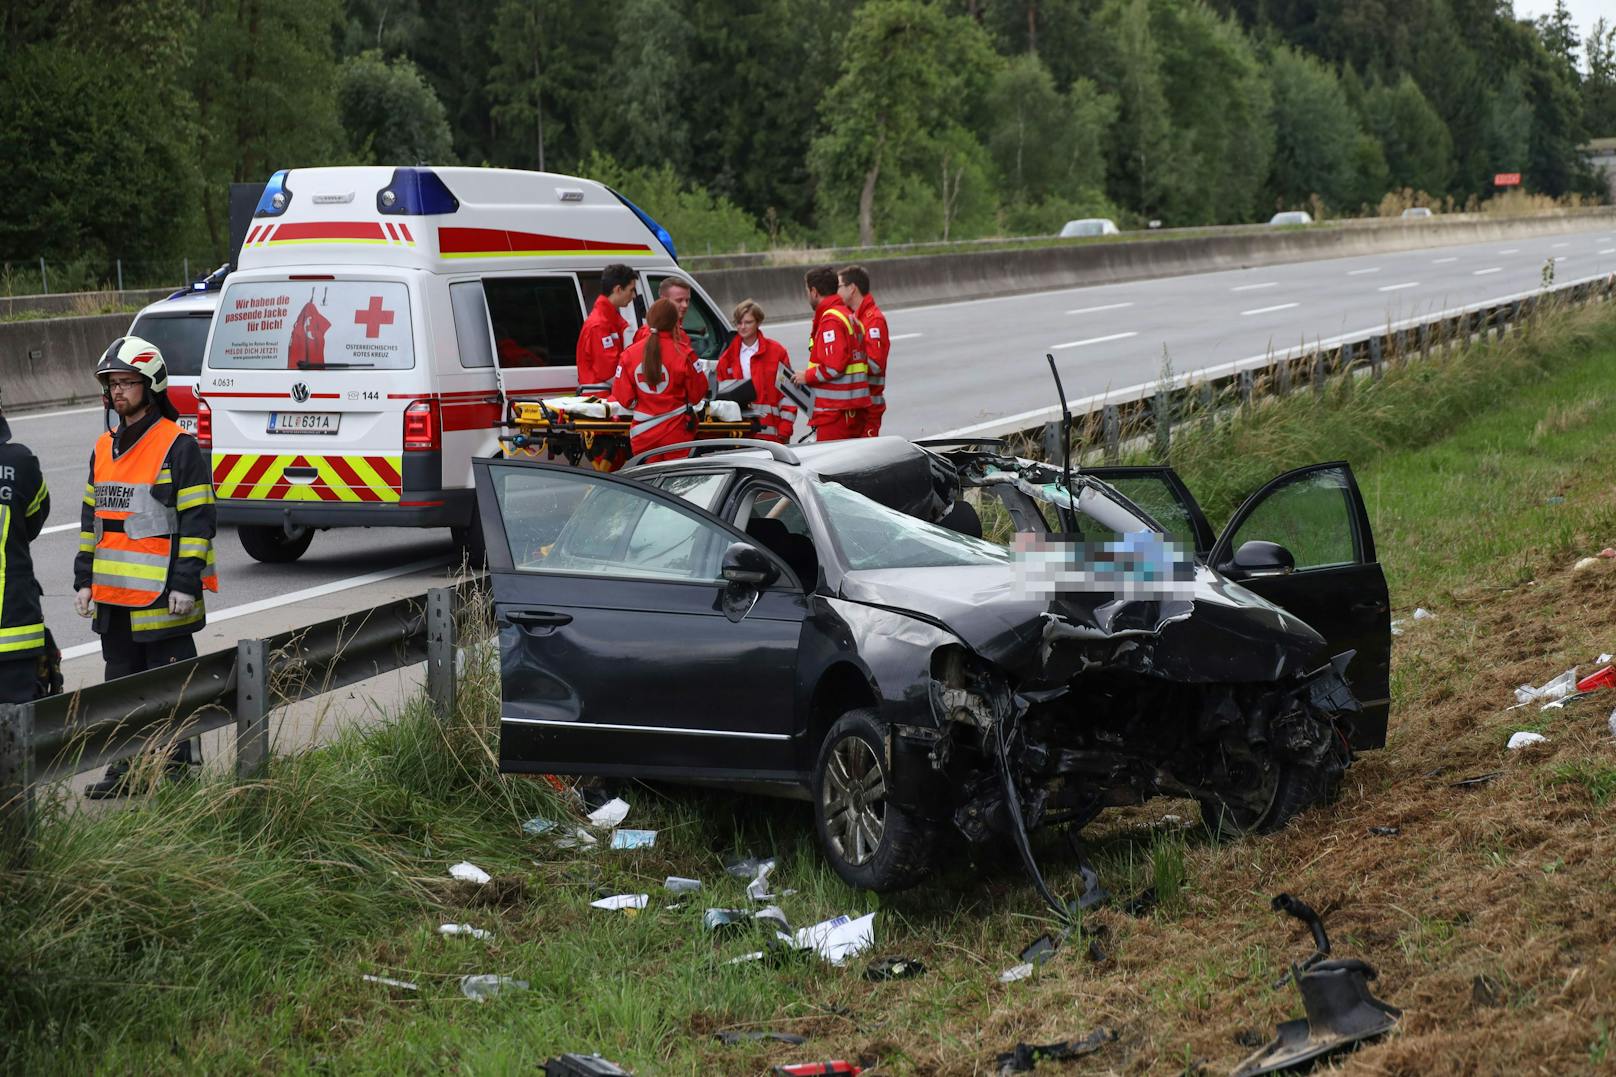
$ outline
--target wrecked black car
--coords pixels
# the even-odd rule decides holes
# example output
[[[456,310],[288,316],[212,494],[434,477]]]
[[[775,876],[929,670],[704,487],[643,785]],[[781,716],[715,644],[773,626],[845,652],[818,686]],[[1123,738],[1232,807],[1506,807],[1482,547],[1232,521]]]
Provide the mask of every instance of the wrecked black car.
[[[474,462],[501,651],[501,770],[717,783],[811,800],[825,856],[849,884],[885,892],[913,885],[929,871],[938,837],[951,827],[979,842],[1053,824],[1085,825],[1104,809],[1162,795],[1197,799],[1210,826],[1233,833],[1268,830],[1335,793],[1353,750],[1384,745],[1388,697],[1389,605],[1364,506],[1347,464],[1327,463],[1282,475],[1247,501],[1218,539],[1179,478],[1167,468],[1062,469],[1010,456],[995,443],[921,444],[888,437],[792,447],[754,442],[699,442],[692,458],[630,468],[613,475],[524,460]]]

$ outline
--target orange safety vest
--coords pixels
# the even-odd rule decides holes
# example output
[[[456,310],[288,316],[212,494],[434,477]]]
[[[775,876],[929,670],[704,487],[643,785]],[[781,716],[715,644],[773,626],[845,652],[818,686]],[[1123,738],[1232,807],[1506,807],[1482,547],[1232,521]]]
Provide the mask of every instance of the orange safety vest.
[[[137,609],[150,607],[160,599],[167,588],[179,523],[177,509],[156,499],[159,486],[172,486],[172,480],[164,477],[164,466],[169,450],[182,432],[175,422],[161,417],[134,446],[115,459],[112,452],[112,433],[104,432],[96,443],[94,458],[95,543],[91,590],[95,602]],[[216,571],[209,565],[202,582],[205,590],[218,591]]]

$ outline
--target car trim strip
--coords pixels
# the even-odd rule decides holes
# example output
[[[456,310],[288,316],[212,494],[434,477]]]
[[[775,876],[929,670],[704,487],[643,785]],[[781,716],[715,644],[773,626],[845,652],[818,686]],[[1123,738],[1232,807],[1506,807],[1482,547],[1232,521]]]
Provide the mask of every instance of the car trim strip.
[[[787,734],[759,733],[712,729],[633,725],[538,719],[502,716],[500,722],[584,731],[637,732],[713,737],[721,737],[787,741],[792,738]]]

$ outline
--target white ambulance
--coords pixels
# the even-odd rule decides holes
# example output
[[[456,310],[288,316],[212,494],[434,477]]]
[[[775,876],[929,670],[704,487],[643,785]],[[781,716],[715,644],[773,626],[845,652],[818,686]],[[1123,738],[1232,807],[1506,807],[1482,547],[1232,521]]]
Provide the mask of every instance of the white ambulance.
[[[214,317],[199,386],[199,439],[211,455],[220,522],[236,525],[245,551],[262,562],[293,561],[307,549],[315,529],[361,526],[452,527],[462,544],[477,544],[471,459],[501,454],[500,432],[511,400],[564,395],[576,389],[575,346],[605,265],[622,262],[640,271],[640,299],[624,312],[634,330],[663,278],[681,273],[667,232],[621,196],[594,181],[553,174],[478,168],[333,167],[280,171],[267,184]],[[733,329],[697,285],[684,325],[700,357],[716,360]]]

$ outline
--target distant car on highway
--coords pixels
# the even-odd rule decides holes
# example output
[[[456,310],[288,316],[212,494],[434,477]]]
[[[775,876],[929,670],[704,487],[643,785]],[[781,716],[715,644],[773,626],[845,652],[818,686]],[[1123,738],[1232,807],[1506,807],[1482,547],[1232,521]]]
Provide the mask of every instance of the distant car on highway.
[[[1390,649],[1389,602],[1364,503],[1345,462],[1322,463],[1283,474],[1250,497],[1218,537],[1178,476],[1166,467],[1087,468],[1067,477],[1058,466],[1012,457],[1000,442],[925,444],[884,437],[792,447],[749,441],[696,443],[696,456],[608,473],[540,461],[480,458],[473,461],[501,655],[499,767],[504,772],[694,781],[809,800],[826,861],[850,885],[883,892],[915,885],[931,868],[950,830],[973,842],[1011,842],[1039,825],[1089,823],[1104,809],[1164,795],[1197,799],[1209,831],[1266,832],[1334,794],[1353,750],[1385,745]],[[1014,536],[1012,544],[987,540],[967,490]]]
[[[1273,215],[1268,223],[1272,225],[1304,225],[1314,223],[1311,215],[1305,211],[1283,211]]]
[[[1062,228],[1059,234],[1061,238],[1087,237],[1119,234],[1119,229],[1111,219],[1101,218],[1086,218],[1068,221]]]
[[[1427,207],[1410,207],[1403,210],[1400,216],[1404,219],[1426,219],[1433,217],[1433,211]]]

